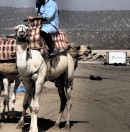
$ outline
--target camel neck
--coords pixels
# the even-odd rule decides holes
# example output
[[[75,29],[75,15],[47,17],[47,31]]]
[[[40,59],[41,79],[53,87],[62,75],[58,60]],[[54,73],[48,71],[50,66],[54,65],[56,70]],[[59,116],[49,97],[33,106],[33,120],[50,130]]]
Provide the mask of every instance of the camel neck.
[[[17,52],[19,53],[23,53],[27,48],[27,43],[26,45],[24,41],[24,43],[21,42],[17,44]]]

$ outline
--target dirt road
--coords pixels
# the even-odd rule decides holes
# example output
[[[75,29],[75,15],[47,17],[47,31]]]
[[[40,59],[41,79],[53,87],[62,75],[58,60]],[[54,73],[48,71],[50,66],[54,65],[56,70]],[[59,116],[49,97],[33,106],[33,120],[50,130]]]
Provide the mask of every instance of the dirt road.
[[[72,104],[73,102],[71,113],[71,132],[130,132],[130,66],[106,66],[99,64],[84,64],[79,64],[79,65],[75,73],[74,86],[72,93]],[[55,120],[56,120],[59,110],[59,98],[57,94],[57,90],[53,83],[47,82],[46,85],[46,89],[43,90],[43,96],[41,97],[40,106],[39,118],[38,120],[39,132],[49,131],[49,128],[53,126]],[[16,120],[8,120],[3,123],[2,121],[0,132],[28,132],[29,127],[30,119],[29,115],[27,115],[27,119],[25,121],[25,126],[23,130],[15,129],[20,116],[20,112],[22,111],[22,104],[23,94],[19,93],[17,96],[16,108],[17,112],[17,116],[18,116]],[[99,81],[89,79],[90,75],[99,76],[103,79]],[[60,131],[64,130],[65,121],[66,117],[66,110],[63,119],[60,127],[61,127]],[[2,110],[1,106],[0,110]],[[29,111],[26,112],[29,113]]]

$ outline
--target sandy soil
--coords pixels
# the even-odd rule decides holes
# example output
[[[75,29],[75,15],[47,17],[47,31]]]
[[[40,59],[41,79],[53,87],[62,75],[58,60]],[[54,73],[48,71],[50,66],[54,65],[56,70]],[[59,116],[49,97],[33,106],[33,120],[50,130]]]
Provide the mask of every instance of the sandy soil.
[[[75,73],[74,86],[72,93],[72,102],[73,104],[71,112],[71,131],[74,132],[130,132],[130,75],[130,66],[105,66],[100,64],[90,63],[80,63]],[[52,127],[59,111],[59,98],[57,94],[57,89],[55,88],[53,83],[47,82],[46,85],[46,89],[43,90],[43,92],[40,103],[40,109],[39,116],[38,120],[39,132],[49,131],[50,127]],[[27,117],[25,121],[25,126],[22,130],[16,129],[17,123],[21,114],[22,106],[23,93],[18,93],[17,96],[16,108],[17,112],[17,119],[13,120],[7,120],[1,123],[1,127],[0,132],[28,132],[30,120],[29,111],[27,111]],[[90,75],[98,76],[102,77],[102,81],[92,80],[89,79]],[[65,121],[66,117],[66,110],[60,127],[60,131],[64,130]],[[2,107],[0,107],[0,110],[2,110]]]

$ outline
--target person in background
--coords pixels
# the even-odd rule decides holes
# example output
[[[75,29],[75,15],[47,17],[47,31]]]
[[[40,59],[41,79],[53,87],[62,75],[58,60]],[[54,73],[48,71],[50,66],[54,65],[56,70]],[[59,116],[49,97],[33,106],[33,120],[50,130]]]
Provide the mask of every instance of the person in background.
[[[43,24],[41,26],[40,35],[45,41],[49,49],[50,57],[52,54],[52,56],[57,54],[59,52],[58,50],[54,50],[55,46],[55,44],[52,39],[51,35],[57,33],[58,33],[59,23],[59,10],[57,5],[55,1],[56,0],[36,0],[36,7],[37,15],[43,19]]]

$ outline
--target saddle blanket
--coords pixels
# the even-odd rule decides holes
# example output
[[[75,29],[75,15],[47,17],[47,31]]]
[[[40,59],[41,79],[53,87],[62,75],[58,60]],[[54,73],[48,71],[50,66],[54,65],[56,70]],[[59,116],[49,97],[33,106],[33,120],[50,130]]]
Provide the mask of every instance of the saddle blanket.
[[[0,60],[7,60],[16,59],[16,56],[14,59],[13,54],[17,53],[16,52],[16,40],[14,38],[10,38],[2,37],[0,39]],[[60,32],[60,34],[56,35],[58,34],[53,35],[52,37],[55,43],[57,48],[60,49],[66,49],[68,47],[68,43],[66,35],[64,32]],[[37,37],[40,34],[35,35],[37,36],[32,36],[32,38],[30,38],[31,42],[30,40],[29,47],[32,49],[41,49],[43,48],[46,49],[44,48],[48,49],[48,48],[45,43],[45,41],[43,41],[40,37],[40,35],[38,40]]]
[[[36,20],[38,19],[32,19],[34,20],[28,20],[29,33],[28,38],[29,36],[30,45],[29,45],[31,49],[37,49],[43,47],[44,44],[46,47],[46,44],[44,40],[40,37],[40,29],[42,22],[42,20],[40,19]],[[59,29],[59,33],[55,34],[52,35],[52,38],[54,42],[57,49],[67,49],[68,45],[68,38],[65,32],[60,30]],[[35,18],[35,16],[33,17]]]
[[[35,29],[31,31],[31,34],[29,38],[29,47],[32,49],[39,49],[43,47],[44,46],[46,46],[48,48],[45,42],[41,37],[40,39],[40,34],[38,33],[36,33],[36,29]],[[62,31],[61,31],[57,34],[52,35],[52,38],[54,42],[57,49],[67,49],[68,45],[68,39],[66,33]],[[35,33],[33,36],[32,34],[35,32]]]
[[[7,60],[14,59],[12,55],[15,54],[16,50],[16,40],[12,38],[8,38],[2,37],[0,39],[0,60]]]

